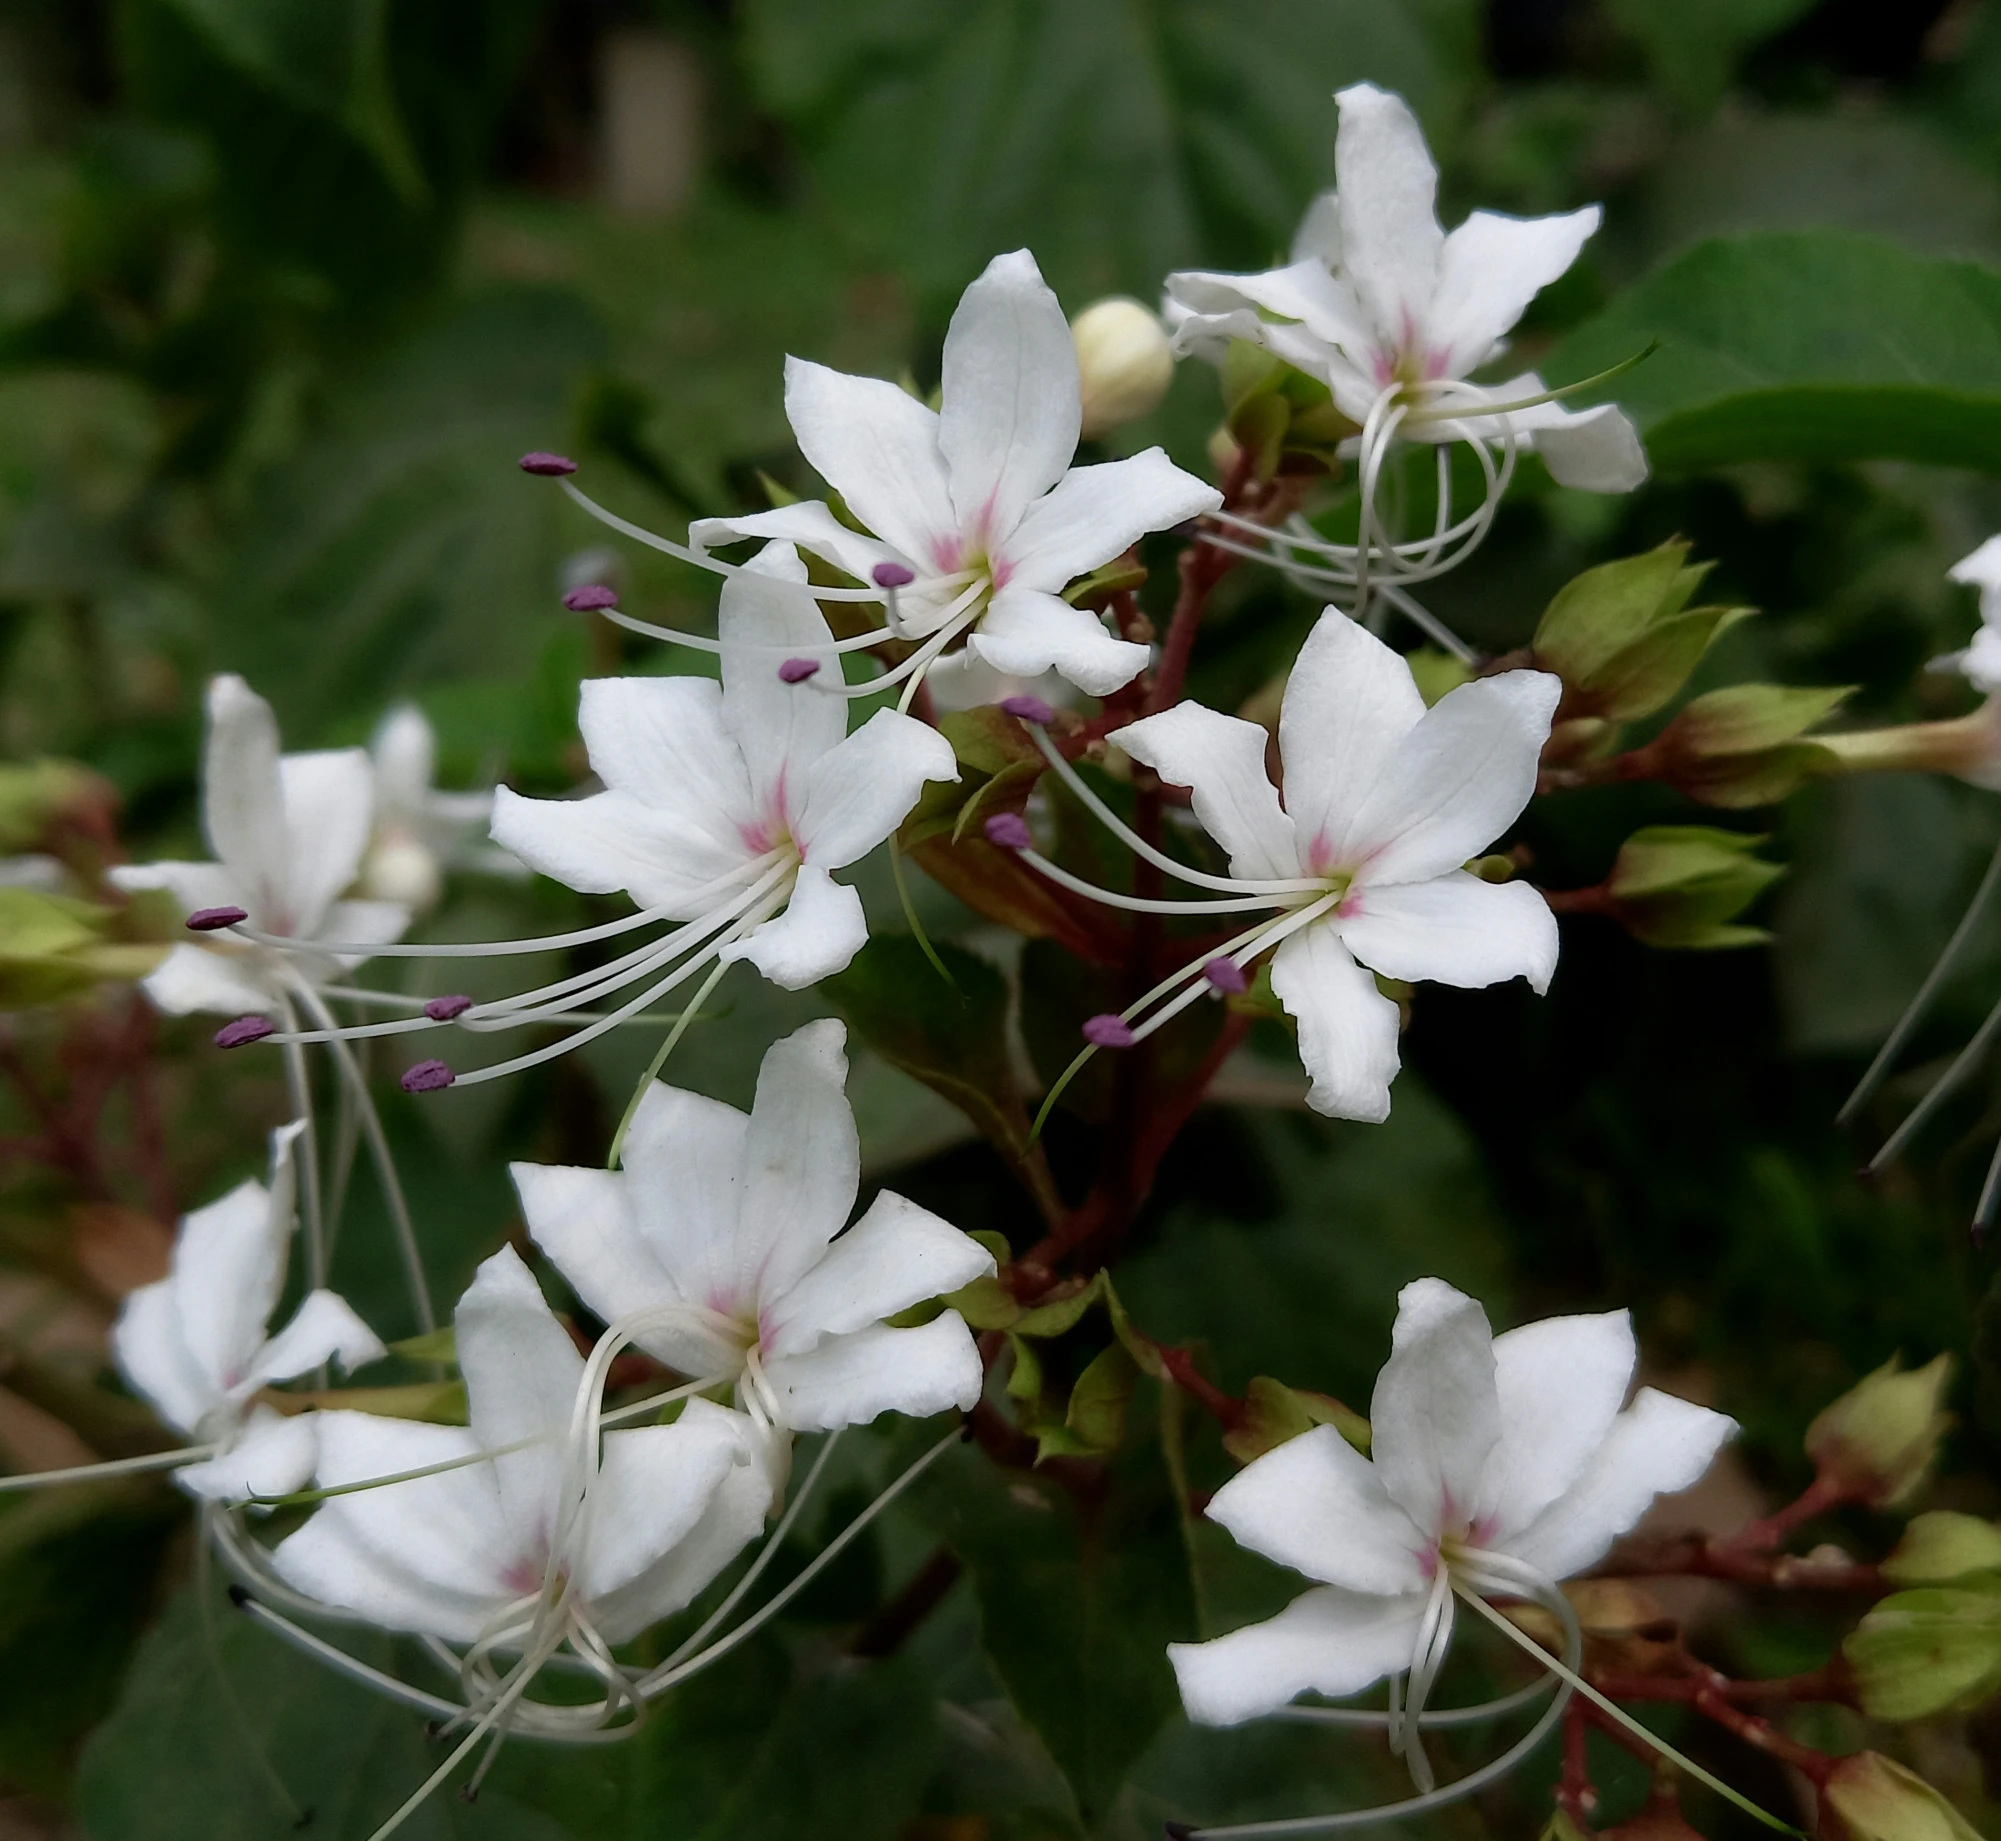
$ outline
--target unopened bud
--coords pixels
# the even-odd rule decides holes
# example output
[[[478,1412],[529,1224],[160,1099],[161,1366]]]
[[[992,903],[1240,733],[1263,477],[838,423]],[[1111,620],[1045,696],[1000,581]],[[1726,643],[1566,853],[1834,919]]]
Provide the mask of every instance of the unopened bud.
[[[1878,1506],[1891,1506],[1914,1492],[1935,1457],[1952,1417],[1941,1406],[1952,1372],[1951,1356],[1941,1355],[1920,1369],[1904,1372],[1894,1357],[1824,1409],[1809,1426],[1804,1446],[1822,1478],[1838,1485],[1846,1499]]]
[[[1082,433],[1086,438],[1099,436],[1150,413],[1163,398],[1173,377],[1174,361],[1167,334],[1158,317],[1138,301],[1115,296],[1097,302],[1078,315],[1071,326],[1079,366],[1082,398]]]
[[[1880,1567],[1885,1577],[1900,1586],[1946,1583],[1982,1573],[2001,1575],[2001,1527],[1981,1518],[1957,1512],[1939,1511],[1916,1516],[1907,1526],[1897,1546]]]
[[[1732,923],[1784,870],[1753,855],[1760,837],[1699,826],[1653,826],[1634,833],[1621,848],[1605,887],[1605,909],[1642,943],[1668,949],[1718,949],[1759,943],[1770,937],[1761,929]]]
[[[1842,1644],[1842,1656],[1854,1680],[1859,1706],[1871,1717],[1899,1723],[1981,1706],[2001,1688],[2001,1580],[1978,1573],[1962,1585],[1921,1587],[1893,1594],[1872,1607]]]
[[[1823,737],[1806,738],[1809,730],[1832,714],[1851,692],[1849,687],[1809,688],[1747,683],[1693,698],[1653,742],[1633,758],[1649,777],[1658,778],[1703,803],[1727,809],[1739,809],[1781,801],[1818,775],[1840,770],[1836,754]]]
[[[361,892],[368,898],[396,903],[418,913],[434,906],[442,894],[442,876],[434,854],[409,834],[400,832],[382,838],[371,847],[364,862],[360,883]]]
[[[1878,1753],[1864,1751],[1843,1759],[1835,1766],[1822,1791],[1826,1803],[1844,1826],[1850,1841],[1979,1841],[1978,1831],[1944,1796],[1913,1772]]]

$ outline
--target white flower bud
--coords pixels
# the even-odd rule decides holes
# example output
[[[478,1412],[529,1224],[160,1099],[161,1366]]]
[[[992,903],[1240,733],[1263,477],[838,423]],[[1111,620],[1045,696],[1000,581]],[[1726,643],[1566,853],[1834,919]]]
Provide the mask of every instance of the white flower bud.
[[[1160,403],[1173,377],[1173,357],[1166,332],[1157,316],[1137,300],[1113,296],[1095,303],[1078,315],[1071,326],[1080,368],[1083,436],[1095,437],[1146,415]]]
[[[410,834],[398,831],[382,837],[373,843],[365,859],[360,882],[361,893],[368,898],[399,903],[416,914],[434,906],[442,893],[442,876],[434,854]]]

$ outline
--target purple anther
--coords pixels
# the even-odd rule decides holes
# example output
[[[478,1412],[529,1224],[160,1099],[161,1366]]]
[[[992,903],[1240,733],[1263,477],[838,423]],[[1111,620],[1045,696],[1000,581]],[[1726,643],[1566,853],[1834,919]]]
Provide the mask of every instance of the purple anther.
[[[619,604],[619,596],[616,590],[608,585],[594,583],[579,586],[568,591],[562,598],[563,607],[574,612],[585,612],[616,608]]]
[[[777,671],[781,681],[789,685],[797,684],[814,676],[821,668],[821,661],[803,657],[785,659]]]
[[[1052,707],[1042,699],[1028,695],[1017,695],[1003,699],[999,706],[1005,712],[1025,722],[1045,726],[1053,722],[1055,713]]]
[[[240,924],[249,918],[247,910],[238,906],[221,906],[197,910],[187,917],[185,924],[188,929],[203,932],[221,930]]]
[[[431,998],[423,1006],[424,1015],[432,1021],[441,1023],[452,1021],[471,1007],[474,1000],[467,994],[450,994]]]
[[[522,471],[539,476],[562,476],[574,473],[577,469],[577,463],[568,457],[546,451],[531,451],[520,458],[518,465]]]
[[[455,1075],[450,1067],[441,1060],[432,1059],[420,1062],[407,1069],[400,1078],[400,1085],[406,1093],[419,1093],[439,1090],[454,1084]]]
[[[245,1015],[230,1022],[217,1031],[214,1037],[215,1046],[224,1049],[231,1049],[254,1042],[274,1033],[274,1023],[262,1015]]]
[[[881,588],[893,590],[907,586],[915,580],[915,572],[905,565],[893,562],[883,562],[874,566],[871,573],[873,582]]]
[[[1082,1027],[1082,1033],[1087,1041],[1098,1047],[1116,1049],[1129,1048],[1135,1044],[1136,1037],[1126,1022],[1116,1014],[1104,1013],[1089,1018]]]
[[[1230,995],[1240,995],[1248,989],[1248,980],[1244,969],[1230,957],[1220,956],[1205,963],[1202,969],[1203,976],[1216,991]]]
[[[1003,812],[990,816],[983,822],[983,830],[987,840],[998,848],[1017,851],[1031,848],[1033,841],[1032,831],[1020,814]]]

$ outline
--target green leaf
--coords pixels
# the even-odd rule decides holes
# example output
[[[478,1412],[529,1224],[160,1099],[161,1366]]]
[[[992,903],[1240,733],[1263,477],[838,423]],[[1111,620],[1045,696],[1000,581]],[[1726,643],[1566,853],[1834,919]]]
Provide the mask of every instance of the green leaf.
[[[1561,343],[1545,367],[1553,383],[1585,378],[1657,340],[1662,349],[1616,384],[1617,399],[1638,419],[1656,467],[1683,472],[1757,459],[1829,461],[1894,458],[2001,473],[2001,275],[1970,263],[1915,256],[1887,242],[1843,231],[1754,234],[1705,242],[1638,285]]]
[[[1843,1653],[1854,1672],[1864,1712],[1875,1718],[1896,1721],[1922,1719],[1943,1711],[1973,1709],[2001,1692],[2001,1579],[1981,1589],[1925,1588],[1894,1594],[1873,1607],[1843,1644]]]
[[[1815,0],[1677,0],[1677,4],[1662,4],[1660,0],[1606,0],[1606,12],[1614,24],[1639,42],[1661,83],[1684,104],[1699,107],[1715,102],[1733,78],[1740,54],[1775,34],[1811,8]]]

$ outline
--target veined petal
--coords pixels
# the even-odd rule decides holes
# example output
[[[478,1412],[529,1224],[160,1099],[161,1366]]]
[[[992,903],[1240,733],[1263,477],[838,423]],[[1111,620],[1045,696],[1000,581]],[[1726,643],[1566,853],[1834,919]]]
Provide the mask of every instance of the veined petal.
[[[883,842],[914,807],[926,782],[958,780],[959,773],[951,744],[937,729],[908,715],[886,709],[877,711],[855,732],[809,762],[801,762],[796,839],[808,862],[824,870],[847,867]],[[806,702],[831,706],[838,718],[844,703],[802,684],[790,693]]]
[[[735,1254],[745,1173],[748,1115],[720,1101],[655,1082],[640,1101],[624,1149],[627,1203],[641,1237],[682,1298],[707,1306],[731,1309],[736,1278]],[[674,1359],[674,1365],[691,1374],[716,1371],[689,1362],[714,1359],[715,1350],[689,1349],[689,1360]]]
[[[724,836],[700,808],[686,814],[645,804],[618,790],[565,800],[529,799],[503,787],[495,790],[492,838],[538,872],[587,894],[625,891],[642,907],[660,907],[681,918],[691,918],[717,904],[711,885],[760,854],[746,838]]]
[[[1012,583],[994,594],[982,622],[969,637],[966,645],[1002,674],[1029,678],[1053,669],[1087,695],[1104,696],[1128,683],[1149,663],[1148,647],[1111,636],[1096,616],[1051,594]]]
[[[1308,1104],[1326,1116],[1380,1122],[1390,1111],[1389,1087],[1399,1067],[1397,1040],[1401,1021],[1397,1005],[1380,992],[1372,975],[1357,964],[1330,925],[1311,924],[1283,941],[1270,962],[1273,992],[1298,1025],[1300,1059],[1312,1082]]]
[[[377,1336],[340,1295],[323,1288],[309,1292],[287,1324],[259,1348],[239,1389],[293,1378],[336,1359],[345,1373],[386,1356],[387,1350]]]
[[[836,567],[859,582],[870,582],[875,565],[884,562],[900,563],[926,574],[935,566],[929,556],[912,557],[841,522],[822,501],[803,501],[758,513],[696,520],[689,525],[689,543],[704,552],[745,538],[790,542]]]
[[[280,783],[278,730],[270,705],[235,674],[223,674],[210,681],[206,701],[208,724],[203,773],[203,824],[212,848],[248,898],[244,904],[260,917],[281,904],[291,873],[291,845]]]
[[[722,647],[723,719],[748,770],[754,811],[761,818],[781,813],[789,825],[798,819],[813,766],[841,742],[846,732],[847,702],[808,682],[786,683],[778,668],[787,655],[817,660],[837,683],[841,672],[826,620],[808,589],[805,569],[791,543],[773,543],[724,584],[718,625]]]
[[[1523,810],[1534,790],[1540,756],[1563,685],[1553,674],[1519,669],[1457,687],[1426,713],[1395,750],[1351,824],[1349,857],[1364,864],[1356,880],[1363,885],[1424,881],[1458,868],[1492,843]]]
[[[237,1437],[216,1457],[176,1470],[173,1480],[190,1493],[213,1501],[242,1502],[250,1498],[287,1495],[301,1488],[311,1477],[317,1460],[317,1414],[308,1412],[285,1417],[267,1406],[257,1406]]]
[[[1729,1417],[1649,1388],[1642,1389],[1589,1460],[1578,1482],[1501,1549],[1559,1581],[1597,1562],[1617,1537],[1635,1525],[1656,1496],[1688,1488],[1699,1479],[1738,1426]]]
[[[772,983],[788,990],[804,989],[844,969],[868,938],[866,916],[858,893],[816,864],[802,864],[797,871],[785,910],[726,946],[718,956],[723,962],[749,961]]]
[[[1216,712],[1194,702],[1184,702],[1113,732],[1108,739],[1171,784],[1189,788],[1196,817],[1229,854],[1232,874],[1249,879],[1287,879],[1302,874],[1293,820],[1283,811],[1266,767],[1267,733],[1260,725]]]
[[[869,1326],[921,1302],[950,1293],[995,1269],[993,1257],[978,1242],[929,1211],[892,1192],[882,1191],[857,1223],[833,1241],[823,1257],[768,1305],[767,1346],[774,1356],[810,1350],[823,1335],[843,1335]]]
[[[1372,1457],[1385,1489],[1418,1527],[1429,1533],[1453,1532],[1473,1518],[1483,1502],[1483,1478],[1501,1432],[1493,1338],[1486,1314],[1478,1302],[1440,1280],[1427,1278],[1408,1283],[1399,1294],[1391,1357],[1379,1374],[1371,1403]]]
[[[957,568],[956,548],[959,531],[939,442],[939,416],[898,386],[882,380],[850,376],[798,358],[787,357],[784,406],[803,454],[866,528],[903,555],[924,558],[933,568]]]
[[[1368,1594],[1395,1594],[1424,1589],[1426,1537],[1389,1495],[1375,1466],[1330,1426],[1316,1426],[1259,1457],[1217,1491],[1206,1512],[1241,1545],[1321,1582]]]
[[[560,1503],[565,1454],[563,1440],[585,1364],[516,1252],[507,1246],[481,1264],[455,1312],[456,1354],[466,1382],[471,1433],[482,1449],[497,1453],[490,1462],[514,1545],[529,1553],[547,1547]],[[529,1438],[544,1441],[513,1452],[500,1449]]]
[[[1538,292],[1568,271],[1603,217],[1599,207],[1593,206],[1565,215],[1526,219],[1476,210],[1443,240],[1436,283],[1425,325],[1427,349],[1440,375],[1462,376],[1486,361]]]
[[[1315,624],[1291,669],[1280,709],[1279,746],[1285,770],[1285,805],[1297,830],[1301,860],[1331,868],[1351,861],[1355,817],[1379,782],[1398,746],[1425,716],[1425,705],[1403,658],[1336,607],[1328,607]]]
[[[708,677],[676,676],[591,678],[580,689],[579,724],[592,767],[606,786],[645,806],[674,813],[691,835],[711,837],[720,845],[737,840],[741,828],[757,819],[746,766],[724,718],[722,685]]]
[[[1492,1521],[1495,1541],[1504,1544],[1576,1484],[1610,1432],[1624,1403],[1638,1356],[1629,1314],[1623,1311],[1546,1319],[1504,1333],[1493,1342],[1502,1436],[1489,1464],[1482,1517]]]
[[[123,1301],[110,1341],[118,1367],[132,1387],[172,1426],[192,1436],[223,1396],[212,1375],[187,1346],[171,1276],[131,1291]]]
[[[1540,892],[1526,883],[1490,884],[1464,870],[1454,870],[1425,882],[1360,886],[1342,908],[1335,923],[1345,944],[1358,960],[1383,975],[1407,982],[1429,981],[1476,989],[1521,975],[1539,994],[1546,990],[1555,968],[1559,946],[1557,921]]]
[[[958,529],[976,542],[1002,544],[1029,506],[1061,478],[1075,453],[1081,422],[1081,396],[1075,347],[1065,316],[1028,250],[996,256],[964,293],[948,327],[941,365],[942,400],[937,439],[947,467]]]
[[[1336,144],[1337,202],[1344,274],[1376,326],[1392,345],[1410,346],[1420,339],[1438,274],[1444,239],[1435,211],[1437,173],[1415,117],[1403,99],[1364,82],[1338,92],[1339,120]]]
[[[829,1430],[843,1425],[868,1423],[887,1410],[923,1418],[949,1409],[970,1410],[980,1397],[985,1377],[972,1333],[955,1311],[947,1311],[923,1326],[911,1328],[870,1327],[849,1335],[828,1337],[810,1352],[772,1357],[764,1371],[777,1397],[781,1421],[796,1431]]]
[[[591,1602],[628,1585],[663,1558],[697,1526],[728,1471],[749,1459],[734,1421],[742,1417],[710,1403],[691,1401],[675,1423],[611,1431],[604,1436],[600,1469],[591,1489],[588,1541],[579,1575],[583,1593]],[[623,1641],[653,1619],[645,1618],[628,1629],[599,1631],[611,1642]]]
[[[132,892],[160,889],[168,891],[185,916],[201,909],[248,904],[243,891],[223,864],[202,862],[161,861],[147,864],[110,866],[105,877],[114,887]]]
[[[1189,1719],[1210,1726],[1230,1726],[1272,1712],[1308,1689],[1330,1696],[1345,1696],[1410,1666],[1427,1596],[1421,1591],[1388,1597],[1354,1594],[1331,1586],[1306,1592],[1275,1617],[1205,1643],[1167,1645]]]
[[[366,750],[352,748],[285,755],[278,764],[288,842],[288,866],[282,893],[284,926],[277,926],[275,916],[263,923],[272,930],[312,937],[335,898],[357,878],[372,826],[374,775]]]
[[[248,1013],[275,1015],[279,1007],[274,989],[261,973],[259,965],[248,953],[191,944],[175,945],[140,985],[156,1008],[169,1015],[204,1013],[236,1016]]]
[[[1157,446],[1121,460],[1070,469],[1047,494],[1031,503],[995,559],[997,577],[1054,594],[1073,580],[1117,556],[1147,533],[1166,530],[1186,520],[1221,508],[1221,495],[1213,486],[1174,466]]]

